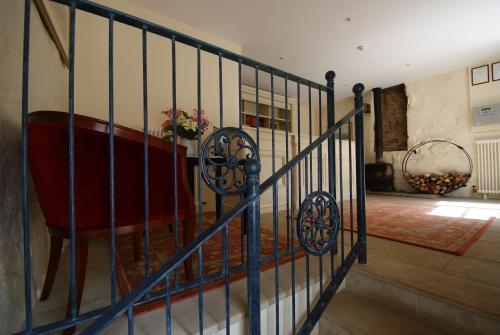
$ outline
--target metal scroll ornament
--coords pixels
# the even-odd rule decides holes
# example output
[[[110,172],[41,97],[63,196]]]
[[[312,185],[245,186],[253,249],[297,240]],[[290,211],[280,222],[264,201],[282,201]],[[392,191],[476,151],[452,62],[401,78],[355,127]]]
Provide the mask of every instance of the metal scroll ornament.
[[[330,193],[322,191],[318,191],[310,194],[305,198],[300,207],[298,215],[297,232],[299,241],[303,248],[310,254],[318,256],[322,255],[331,250],[334,250],[339,224],[339,211],[335,199]]]
[[[212,190],[224,196],[239,195],[246,191],[246,179],[243,167],[245,159],[252,159],[260,161],[256,143],[247,133],[237,128],[231,127],[225,127],[211,134],[203,143],[200,166],[203,179]]]

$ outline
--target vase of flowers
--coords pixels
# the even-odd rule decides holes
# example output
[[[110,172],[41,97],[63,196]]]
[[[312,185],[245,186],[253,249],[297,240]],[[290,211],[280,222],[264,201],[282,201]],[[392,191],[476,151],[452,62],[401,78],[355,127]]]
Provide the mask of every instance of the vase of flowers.
[[[190,115],[182,109],[178,108],[176,111],[176,119],[178,143],[187,147],[187,156],[195,156],[195,141],[198,135],[198,116],[201,120],[200,125],[201,134],[208,130],[210,124],[203,109],[199,112],[195,108]],[[167,118],[162,125],[162,139],[169,141],[173,141],[174,120],[173,109],[169,108],[168,110],[162,112]]]

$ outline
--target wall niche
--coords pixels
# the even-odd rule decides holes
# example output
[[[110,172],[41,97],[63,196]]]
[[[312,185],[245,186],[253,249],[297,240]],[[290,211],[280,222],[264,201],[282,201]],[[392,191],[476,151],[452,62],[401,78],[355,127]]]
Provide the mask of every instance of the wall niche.
[[[406,94],[406,89],[404,84],[401,84],[387,88],[381,90],[382,114],[383,144],[383,151],[404,151],[408,150],[407,112],[407,106],[408,100]]]

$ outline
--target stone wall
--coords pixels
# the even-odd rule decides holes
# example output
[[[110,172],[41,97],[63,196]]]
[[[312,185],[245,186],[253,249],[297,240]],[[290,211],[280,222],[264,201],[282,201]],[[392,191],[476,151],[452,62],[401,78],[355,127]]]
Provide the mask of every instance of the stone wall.
[[[464,147],[476,163],[476,152],[474,138],[470,128],[470,117],[467,69],[462,69],[424,79],[406,84],[406,92],[408,99],[407,119],[408,127],[408,149],[421,142],[434,139],[440,139],[454,142]],[[426,147],[416,158],[409,161],[408,166],[410,172],[421,173],[441,173],[451,171],[463,171],[467,169],[467,161],[461,152],[452,146],[439,144]],[[406,150],[398,151],[384,152],[384,161],[394,164],[395,172],[395,191],[416,192],[405,180],[401,171],[401,166]],[[373,141],[373,113],[365,124],[366,128],[367,162],[374,162],[374,155],[371,151],[370,146]],[[468,186],[447,195],[459,197],[466,197],[471,195],[471,186],[476,184],[477,174],[475,170]]]
[[[475,143],[476,137],[471,129],[468,70],[464,68],[406,84],[406,93],[408,100],[407,116],[408,134],[408,149],[421,142],[433,139],[440,139],[454,142],[464,147],[473,159],[473,166],[477,166],[476,148]],[[412,172],[440,173],[444,171],[463,171],[467,169],[467,160],[461,152],[452,146],[446,145],[434,145],[425,148],[424,152],[416,159],[412,159],[408,165]],[[395,191],[416,192],[405,180],[401,171],[402,160],[407,150],[384,152],[384,161],[394,164],[395,172]],[[375,162],[374,143],[374,113],[364,114],[365,150],[365,159],[367,163]],[[468,197],[472,195],[472,186],[477,184],[477,173],[475,169],[467,187],[451,193],[447,196],[462,197]],[[345,113],[352,102],[352,96],[336,102],[336,109],[340,114]],[[364,94],[365,102],[373,105],[373,94],[369,91]]]
[[[20,153],[21,122],[22,52],[24,13],[24,1],[16,0],[2,0],[0,4],[0,51],[0,72],[2,76],[0,83],[0,260],[0,334],[7,334],[21,330],[24,324],[24,312],[22,208]],[[35,6],[32,4],[31,30],[29,110],[50,109],[67,109],[67,72],[60,59],[58,52],[44,28]],[[33,304],[37,303],[37,298],[43,282],[48,256],[48,236],[33,188],[30,187],[31,244],[33,281]],[[68,18],[66,9],[59,5],[48,4],[55,21],[62,27],[67,26]]]

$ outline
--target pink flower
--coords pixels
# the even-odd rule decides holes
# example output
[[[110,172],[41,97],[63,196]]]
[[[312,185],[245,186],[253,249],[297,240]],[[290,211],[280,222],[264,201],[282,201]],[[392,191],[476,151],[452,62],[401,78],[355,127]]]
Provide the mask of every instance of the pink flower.
[[[160,112],[167,116],[167,118],[171,120],[173,116],[173,108],[169,108],[168,110]],[[184,113],[184,110],[182,108],[178,108],[177,107],[176,112],[177,118],[180,114]]]
[[[166,115],[167,117],[167,118],[171,119],[172,118],[172,114],[173,112],[172,108],[168,108],[170,109],[160,112]]]
[[[161,126],[162,128],[171,127],[173,123],[172,124],[172,120],[168,119],[164,121]]]
[[[210,121],[207,118],[205,111],[202,109],[201,108],[200,118],[201,124],[201,128],[204,132],[205,131],[207,130],[209,125],[210,125]],[[193,112],[191,116],[190,117],[193,121],[198,122],[198,113],[197,109],[193,109]]]
[[[193,111],[190,115],[180,108],[176,108],[176,122],[178,125],[182,125],[182,127],[178,128],[178,132],[181,131],[198,132],[198,117],[200,117],[200,129],[202,134],[208,130],[208,126],[211,124],[206,115],[205,111],[201,109],[199,114],[197,109],[193,109]],[[173,107],[161,112],[166,115],[166,119],[161,125],[164,131],[171,131],[174,123],[173,112]],[[185,137],[188,138],[193,134],[188,134],[189,137],[184,136]],[[190,125],[190,122],[195,123]],[[180,135],[182,137],[183,137],[182,133]]]

